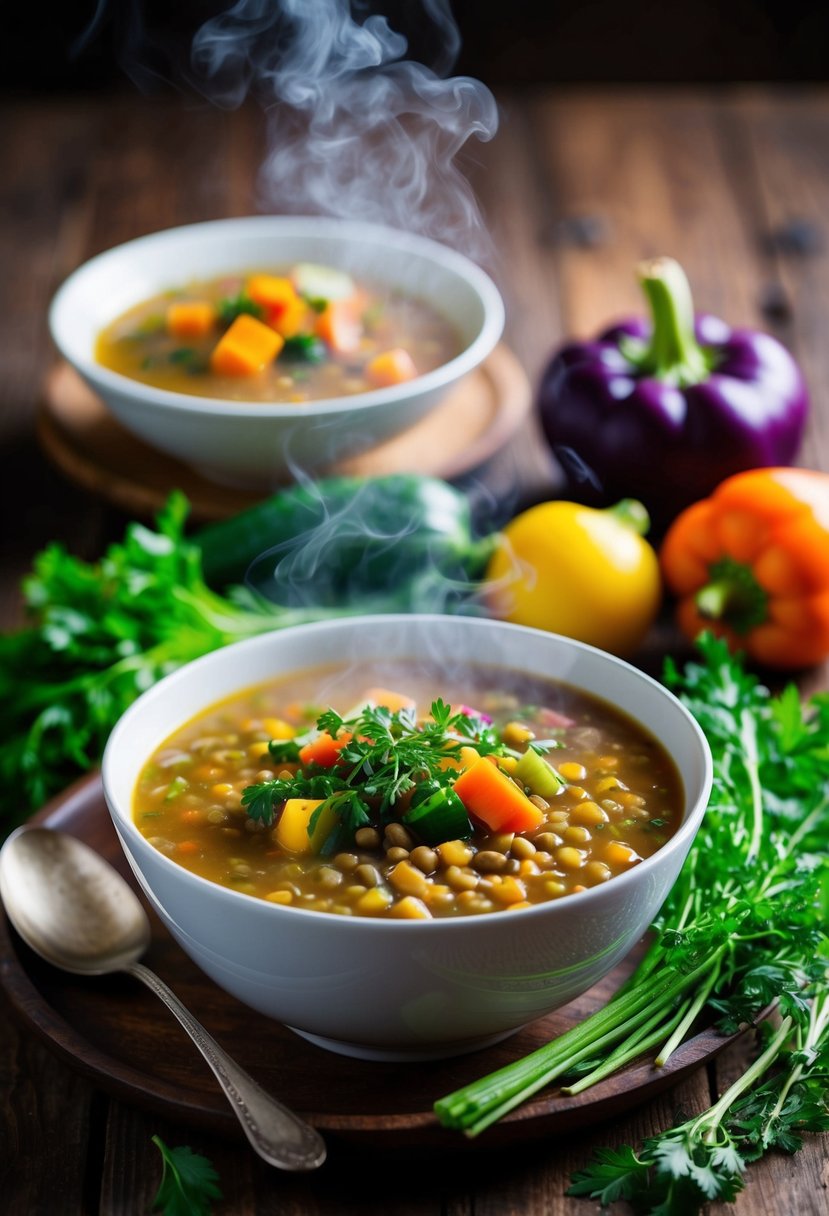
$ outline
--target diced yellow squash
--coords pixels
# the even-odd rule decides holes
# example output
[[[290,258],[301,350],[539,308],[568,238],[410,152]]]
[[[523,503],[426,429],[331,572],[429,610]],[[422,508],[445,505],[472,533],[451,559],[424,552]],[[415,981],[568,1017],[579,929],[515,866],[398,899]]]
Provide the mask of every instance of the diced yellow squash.
[[[320,815],[315,825],[313,833],[309,835],[309,824],[313,813],[323,800],[303,799],[287,799],[274,830],[276,841],[286,851],[296,853],[315,853],[319,851],[335,825],[337,816],[335,811],[329,806]]]
[[[293,726],[288,722],[283,719],[276,717],[267,717],[263,719],[262,726],[272,740],[287,740],[293,738],[296,732]]]

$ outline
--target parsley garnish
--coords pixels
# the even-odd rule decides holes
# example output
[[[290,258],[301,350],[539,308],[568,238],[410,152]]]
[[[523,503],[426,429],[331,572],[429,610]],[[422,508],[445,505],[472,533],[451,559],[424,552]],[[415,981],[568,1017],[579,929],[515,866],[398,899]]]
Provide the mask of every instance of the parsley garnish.
[[[242,289],[236,296],[224,298],[218,302],[217,309],[218,317],[223,324],[228,325],[240,315],[247,314],[260,320],[264,315],[264,309],[258,304]]]
[[[311,334],[298,334],[292,337],[286,338],[278,357],[280,362],[320,363],[324,361],[327,355],[326,345],[318,338]]]
[[[451,707],[438,698],[431,704],[429,717],[420,722],[411,708],[393,712],[382,706],[364,708],[358,715],[345,719],[330,707],[318,715],[315,728],[336,738],[345,732],[351,736],[339,752],[340,762],[333,768],[311,763],[302,766],[295,775],[249,786],[243,791],[242,802],[250,818],[270,826],[280,805],[289,798],[321,799],[336,810],[341,829],[325,851],[350,842],[356,829],[372,821],[387,819],[402,798],[421,782],[441,778],[445,785],[458,771],[447,767],[445,761],[459,758],[462,745],[473,745],[481,755],[508,753],[494,729],[483,720],[462,712],[453,713]],[[290,753],[282,742],[271,744],[272,756],[285,759]],[[310,823],[311,831],[323,808],[318,807]]]
[[[210,1216],[212,1201],[223,1197],[218,1185],[218,1176],[209,1159],[194,1153],[188,1146],[169,1148],[157,1134],[151,1139],[161,1153],[163,1166],[162,1178],[152,1206],[153,1211],[161,1209],[164,1216]]]

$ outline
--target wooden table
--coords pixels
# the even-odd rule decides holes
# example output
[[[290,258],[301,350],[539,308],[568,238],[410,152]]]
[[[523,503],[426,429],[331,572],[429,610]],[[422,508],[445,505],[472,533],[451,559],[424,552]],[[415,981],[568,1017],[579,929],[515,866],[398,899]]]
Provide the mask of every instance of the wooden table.
[[[829,271],[824,243],[829,202],[829,93],[815,90],[589,90],[501,95],[502,129],[492,143],[475,147],[470,172],[492,235],[492,268],[508,308],[506,339],[534,383],[549,350],[566,335],[586,335],[607,320],[641,308],[632,268],[641,256],[671,253],[687,267],[699,306],[733,320],[769,329],[790,345],[812,385],[814,409],[801,463],[829,469]],[[6,628],[20,622],[19,582],[39,547],[56,538],[90,559],[123,532],[124,513],[72,483],[45,458],[35,437],[35,417],[42,381],[54,358],[45,321],[49,298],[62,279],[88,256],[134,236],[176,224],[256,211],[255,178],[263,152],[261,115],[255,111],[224,112],[125,92],[115,95],[6,101],[1,138],[0,406],[2,525],[0,619]],[[584,1164],[595,1146],[631,1143],[704,1106],[735,1075],[748,1042],[633,1114],[568,1138],[463,1159],[440,1175],[429,1160],[399,1165],[335,1153],[320,1173],[300,1178],[269,1170],[247,1149],[132,1108],[95,1089],[20,1028],[2,1007],[0,1041],[0,1191],[6,1216],[70,1216],[147,1212],[160,1175],[153,1134],[209,1155],[219,1172],[225,1197],[216,1212],[381,1216],[561,1216],[596,1210],[564,1195],[571,1172]],[[748,1186],[733,1210],[744,1216],[808,1216],[826,1212],[829,1177],[825,1139],[814,1137],[794,1159],[775,1154],[751,1169]],[[557,477],[531,418],[482,476],[499,494],[554,495]],[[809,689],[829,684],[825,668],[803,681]]]

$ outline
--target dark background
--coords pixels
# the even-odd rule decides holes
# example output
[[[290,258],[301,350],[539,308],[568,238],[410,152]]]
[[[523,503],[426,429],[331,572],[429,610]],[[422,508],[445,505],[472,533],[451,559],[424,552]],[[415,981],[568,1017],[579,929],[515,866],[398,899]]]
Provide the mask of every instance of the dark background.
[[[829,58],[829,3],[822,0],[474,0],[453,0],[452,7],[463,42],[454,72],[475,76],[491,86],[582,83],[815,82],[825,80]],[[233,0],[68,0],[48,12],[39,4],[25,2],[16,9],[0,47],[0,89],[11,92],[93,89],[119,83],[148,92],[163,88],[165,80],[180,79],[193,33],[207,17],[231,7]],[[384,13],[409,39],[410,57],[430,62],[433,37],[420,0],[362,0],[362,10]],[[138,60],[143,64],[139,81],[132,66]]]

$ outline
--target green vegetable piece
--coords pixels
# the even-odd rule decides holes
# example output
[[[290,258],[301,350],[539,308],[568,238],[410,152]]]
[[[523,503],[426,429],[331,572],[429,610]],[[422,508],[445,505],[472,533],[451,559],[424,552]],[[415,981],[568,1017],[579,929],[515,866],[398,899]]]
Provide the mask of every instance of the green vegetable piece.
[[[530,747],[521,756],[512,775],[532,793],[546,799],[557,795],[560,789],[566,784],[550,763]]]
[[[237,295],[220,300],[217,306],[217,312],[219,320],[223,325],[228,325],[240,315],[247,314],[260,319],[264,316],[264,309],[257,303],[242,289]]]
[[[348,273],[335,268],[313,263],[299,263],[294,269],[292,278],[297,291],[306,298],[329,301],[348,298],[355,293],[355,282]]]
[[[473,535],[469,500],[464,493],[440,479],[414,474],[397,474],[373,478],[335,477],[291,485],[237,515],[205,527],[196,535],[207,583],[218,589],[244,581],[270,600],[283,604],[346,607],[363,605],[365,611],[422,609],[434,612],[436,603],[449,604],[475,592],[473,583],[482,574],[497,539],[492,535],[477,540]]]
[[[277,763],[292,763],[299,761],[299,745],[296,739],[279,740],[273,739],[269,741],[268,746],[270,757]]]
[[[222,1199],[222,1193],[218,1186],[218,1174],[208,1159],[195,1153],[188,1146],[169,1148],[160,1137],[156,1135],[151,1138],[162,1155],[162,1175],[160,1184],[152,1205],[152,1211],[161,1211],[164,1216],[210,1216],[213,1200]]]
[[[189,781],[181,775],[177,775],[170,783],[165,798],[165,802],[173,801],[189,788]]]
[[[291,362],[320,363],[326,360],[327,351],[324,343],[314,335],[306,334],[299,334],[286,339],[278,357],[279,362]]]
[[[410,807],[409,811],[403,816],[403,822],[415,832],[427,845],[437,845],[449,840],[469,838],[472,834],[472,828],[464,804],[455,792],[449,788],[441,788],[422,801]]]

